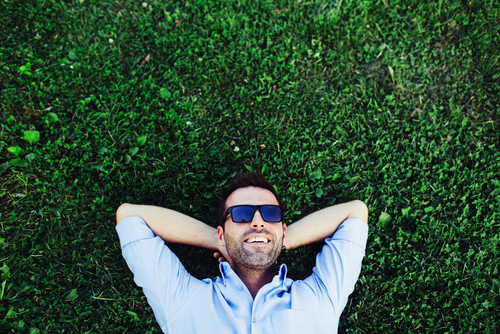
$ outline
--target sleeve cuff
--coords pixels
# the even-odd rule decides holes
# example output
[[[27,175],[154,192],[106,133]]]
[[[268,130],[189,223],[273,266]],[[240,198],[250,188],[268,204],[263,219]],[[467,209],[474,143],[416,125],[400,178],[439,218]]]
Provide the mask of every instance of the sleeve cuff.
[[[365,248],[367,242],[368,234],[368,227],[367,223],[362,220],[358,218],[349,218],[342,222],[342,223],[334,234],[331,239],[334,240],[340,240],[338,239],[347,240],[353,242]]]
[[[130,243],[138,240],[154,238],[155,236],[153,232],[142,218],[138,216],[131,216],[133,217],[128,217],[120,221],[116,226],[116,230],[118,234],[120,241],[121,248],[125,247],[126,245]]]

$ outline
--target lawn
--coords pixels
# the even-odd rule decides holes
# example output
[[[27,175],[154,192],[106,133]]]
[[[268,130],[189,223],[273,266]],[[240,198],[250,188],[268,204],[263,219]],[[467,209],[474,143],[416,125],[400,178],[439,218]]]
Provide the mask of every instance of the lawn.
[[[299,0],[288,1],[214,0],[177,1],[7,0],[0,3],[0,333],[157,333],[161,332],[143,294],[123,260],[115,228],[114,213],[122,202],[160,205],[177,210],[215,226],[216,206],[222,190],[237,171],[262,172],[285,198],[287,224],[328,205],[360,198],[368,205],[370,231],[360,279],[341,317],[339,333],[497,333],[500,326],[500,5],[497,1]],[[210,251],[174,244],[174,250],[190,273],[202,279],[220,274]],[[299,279],[309,276],[321,244],[286,252],[280,260],[288,265],[290,278]]]

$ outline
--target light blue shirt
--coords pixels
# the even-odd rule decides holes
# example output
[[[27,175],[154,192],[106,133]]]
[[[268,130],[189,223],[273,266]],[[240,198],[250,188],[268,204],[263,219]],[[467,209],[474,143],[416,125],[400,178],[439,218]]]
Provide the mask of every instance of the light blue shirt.
[[[221,278],[199,280],[188,273],[177,257],[165,244],[163,240],[155,235],[141,217],[128,217],[120,222],[116,227],[120,240],[123,255],[134,276],[136,284],[142,287],[149,303],[162,330],[166,333],[215,333],[220,334],[235,333],[240,334],[301,333],[337,333],[339,317],[358,278],[367,240],[368,228],[366,223],[358,219],[347,219],[339,227],[332,237],[326,239],[323,249],[317,256],[312,275],[303,280],[294,281],[286,277],[287,269],[284,264],[279,267],[278,272],[272,281],[261,288],[254,299],[244,284],[226,261],[220,264]]]

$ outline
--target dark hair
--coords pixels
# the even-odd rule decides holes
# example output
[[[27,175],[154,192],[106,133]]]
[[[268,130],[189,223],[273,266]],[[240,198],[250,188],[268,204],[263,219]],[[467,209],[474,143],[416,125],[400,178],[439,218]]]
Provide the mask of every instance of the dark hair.
[[[246,173],[238,173],[231,181],[230,185],[223,191],[221,199],[219,203],[218,214],[218,224],[224,228],[224,223],[223,219],[226,211],[226,203],[229,196],[235,191],[240,188],[251,187],[251,186],[266,189],[272,192],[276,199],[283,212],[284,212],[283,204],[280,198],[273,187],[262,174],[254,172],[250,172]]]

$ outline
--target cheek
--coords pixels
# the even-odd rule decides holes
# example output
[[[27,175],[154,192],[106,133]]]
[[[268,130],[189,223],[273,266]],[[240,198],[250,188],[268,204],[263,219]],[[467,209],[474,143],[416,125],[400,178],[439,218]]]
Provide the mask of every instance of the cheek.
[[[229,228],[229,230],[227,224],[226,227],[221,236],[222,239],[226,245],[231,242],[238,238],[238,231],[235,231],[234,228]]]
[[[278,238],[283,238],[285,236],[285,232],[284,231],[281,227],[278,227],[274,229],[274,233],[277,237]]]

